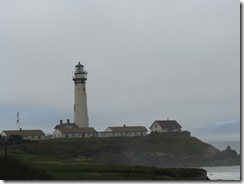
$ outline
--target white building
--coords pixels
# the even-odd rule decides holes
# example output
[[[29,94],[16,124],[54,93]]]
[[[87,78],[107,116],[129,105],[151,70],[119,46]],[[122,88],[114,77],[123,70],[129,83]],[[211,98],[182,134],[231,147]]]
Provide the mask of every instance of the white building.
[[[180,132],[181,130],[181,126],[177,121],[173,120],[157,120],[150,126],[149,130],[150,128],[150,133],[157,132]]]
[[[35,130],[25,130],[19,129],[21,130],[4,130],[1,132],[1,136],[4,137],[9,137],[14,135],[18,135],[22,137],[23,140],[40,140],[45,139],[45,133],[43,131],[39,129]]]
[[[135,136],[146,136],[148,130],[143,126],[124,126],[126,125],[119,127],[109,127],[103,132],[98,132],[98,137],[113,137],[126,136],[130,137]]]
[[[75,72],[73,77],[74,85],[74,123],[80,128],[89,127],[88,113],[87,106],[87,99],[86,88],[87,72],[83,69],[84,66],[80,64],[80,61],[75,67]]]
[[[55,130],[53,134],[53,138],[82,138],[97,137],[98,135],[97,136],[97,132],[94,128],[90,127],[87,127],[89,128],[59,128],[55,129]]]

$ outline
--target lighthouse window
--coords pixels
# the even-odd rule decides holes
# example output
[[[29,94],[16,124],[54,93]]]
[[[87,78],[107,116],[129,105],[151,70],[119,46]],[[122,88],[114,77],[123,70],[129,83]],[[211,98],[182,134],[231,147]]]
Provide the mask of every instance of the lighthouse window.
[[[81,73],[82,71],[81,67],[76,67],[76,69],[75,73]]]

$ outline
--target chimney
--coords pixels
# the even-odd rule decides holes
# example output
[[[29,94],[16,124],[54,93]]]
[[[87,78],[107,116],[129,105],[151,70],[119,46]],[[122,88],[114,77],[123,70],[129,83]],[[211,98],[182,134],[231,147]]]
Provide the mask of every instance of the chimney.
[[[69,124],[70,123],[70,119],[67,119],[67,123]]]
[[[123,126],[124,127],[126,127],[125,123]]]
[[[60,124],[64,123],[62,122],[64,121],[60,120]]]

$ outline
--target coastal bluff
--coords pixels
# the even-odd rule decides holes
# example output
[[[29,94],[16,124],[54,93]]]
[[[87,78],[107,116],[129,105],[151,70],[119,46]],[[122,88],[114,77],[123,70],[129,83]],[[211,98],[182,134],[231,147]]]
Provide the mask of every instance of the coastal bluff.
[[[174,168],[193,167],[216,166],[225,166],[240,165],[240,156],[233,150],[229,147],[225,150],[221,151],[209,144],[205,143],[194,137],[171,137],[167,138],[155,136],[145,136],[143,137],[120,137],[108,138],[70,139],[56,139],[44,140],[33,143],[34,144],[22,145],[21,149],[28,154],[35,154],[59,157],[61,158],[78,159],[87,159],[102,163],[118,165],[132,165],[151,166],[163,168]]]

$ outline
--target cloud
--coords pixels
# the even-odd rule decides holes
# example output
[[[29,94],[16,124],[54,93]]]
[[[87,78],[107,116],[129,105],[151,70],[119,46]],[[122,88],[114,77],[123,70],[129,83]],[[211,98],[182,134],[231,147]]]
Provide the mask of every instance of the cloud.
[[[189,0],[183,1],[128,1],[93,1],[83,0],[79,1],[53,0],[34,1],[28,0],[21,1],[0,1],[0,40],[0,80],[1,86],[0,111],[5,112],[1,118],[5,122],[13,120],[10,114],[15,114],[17,110],[25,109],[23,114],[30,114],[33,123],[29,127],[39,126],[41,128],[53,127],[57,120],[67,118],[73,119],[73,88],[72,73],[77,62],[86,63],[86,68],[88,72],[87,91],[89,115],[92,127],[102,130],[111,125],[130,124],[138,124],[149,127],[155,119],[176,119],[186,129],[195,128],[200,137],[202,132],[197,130],[209,125],[204,122],[218,122],[240,118],[240,26],[239,22],[240,6],[238,1],[220,0],[193,1]],[[212,128],[213,135],[221,136],[221,132],[214,134],[219,128]]]
[[[196,135],[203,140],[207,142],[216,141],[224,142],[227,141],[240,141],[240,131],[241,133],[240,124],[240,120],[228,120],[230,121],[215,122],[209,123],[197,128],[193,128],[192,131],[193,134]]]

